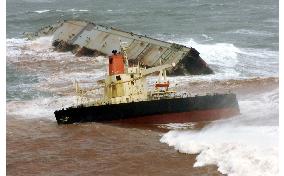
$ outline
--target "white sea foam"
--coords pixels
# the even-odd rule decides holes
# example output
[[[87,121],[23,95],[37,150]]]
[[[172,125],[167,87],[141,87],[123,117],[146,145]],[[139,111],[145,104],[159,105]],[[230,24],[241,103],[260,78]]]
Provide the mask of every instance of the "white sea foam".
[[[6,107],[6,111],[7,115],[16,116],[16,117],[29,119],[36,118],[46,118],[55,120],[54,119],[54,111],[64,107],[65,108],[75,104],[76,102],[76,97],[74,96],[66,96],[64,97],[50,97],[46,98],[42,97],[31,100],[25,101],[13,101],[7,102]]]
[[[191,125],[171,124],[167,126],[170,129],[187,129],[187,131],[180,131],[174,130],[167,133],[161,138],[161,141],[168,144],[181,152],[198,154],[197,160],[194,166],[198,167],[213,164],[217,165],[220,172],[230,175],[277,175],[278,171],[278,126],[270,119],[277,117],[278,93],[273,92],[266,95],[258,96],[240,101],[240,105],[242,115],[228,120],[216,122],[200,131],[188,130],[192,127]],[[225,79],[229,78],[241,79],[234,67],[241,61],[239,55],[240,54],[253,57],[258,57],[254,49],[248,50],[240,49],[232,44],[199,44],[193,41],[189,41],[186,45],[195,47],[201,54],[201,55],[208,63],[225,69],[225,72],[218,72],[214,75],[206,76],[182,76],[174,78],[168,78],[173,81],[180,82],[190,79],[194,81],[206,80]],[[13,101],[7,102],[7,115],[12,115],[24,118],[48,118],[54,120],[53,112],[63,106],[68,107],[76,102],[76,97],[69,96],[63,97],[53,97],[45,98],[41,97],[26,101]],[[30,55],[27,59],[31,58],[40,60],[45,59],[61,60],[86,59],[87,57],[78,58],[74,57],[72,53],[65,53],[53,52],[50,46],[51,38],[40,38],[34,41],[28,41],[24,39],[7,39],[7,55],[13,58],[21,58],[22,54]],[[102,72],[78,73],[74,71],[67,73],[56,73],[52,75],[44,74],[45,79],[47,86],[52,84],[61,83],[61,78],[66,78],[63,82],[71,82],[74,77],[81,81],[96,80],[104,73]],[[96,60],[99,64],[104,64],[106,61],[104,57],[97,57]],[[274,56],[274,52],[268,52],[268,57]]]
[[[38,11],[33,11],[40,14],[43,13],[51,11],[49,10],[36,10]]]
[[[76,57],[73,53],[69,52],[61,52],[53,51],[54,47],[52,45],[52,40],[53,36],[47,36],[45,37],[40,37],[34,40],[20,39],[16,38],[8,39],[6,41],[7,49],[6,47],[7,56],[11,59],[17,60],[18,62],[18,59],[25,55],[29,56],[34,60],[66,60],[70,61],[72,60],[81,61],[90,60],[94,61],[94,64],[106,64],[107,60],[105,56],[91,57],[84,56],[80,57]]]
[[[162,124],[157,126],[160,128],[169,129],[173,130],[182,129],[182,130],[187,129],[191,129],[195,128],[196,123],[192,122],[188,122],[190,123],[176,123]]]
[[[65,11],[78,12],[86,12],[90,10],[82,9],[76,9],[72,8],[74,9],[69,9]]]
[[[244,48],[237,48],[234,44],[230,43],[222,43],[206,44],[202,44],[197,42],[192,39],[187,40],[183,40],[171,41],[168,42],[174,42],[190,47],[194,47],[200,52],[200,56],[209,64],[215,73],[214,75],[206,76],[207,79],[236,79],[254,76],[276,76],[278,72],[278,56],[279,52],[266,49]],[[205,76],[198,76],[198,80],[200,77],[201,79]],[[267,65],[263,68],[263,64]]]
[[[37,55],[37,56],[41,55],[45,55],[52,51],[51,40],[52,40],[52,36],[48,36],[46,37],[42,37],[38,38],[35,40],[31,41],[26,39],[27,38],[20,39],[16,38],[8,39],[6,41],[6,46],[7,44],[6,50],[7,56],[11,59],[17,60],[20,57],[25,54]]]
[[[232,31],[232,33],[243,34],[250,36],[274,36],[275,34],[270,32],[264,31],[249,30],[247,29],[237,29],[239,30]]]
[[[75,9],[74,8],[65,10],[59,9],[54,10],[57,12],[87,12],[90,10],[84,9]]]
[[[10,57],[16,58],[18,56],[22,53],[21,48],[23,46],[29,42],[25,39],[11,38],[13,39],[6,39],[6,55]]]
[[[30,43],[30,48],[36,51],[39,51],[52,48],[52,36],[48,36],[44,37],[40,37],[35,40],[31,41],[30,41],[29,45]]]
[[[191,39],[184,41],[173,41],[175,42],[189,47],[193,47],[197,49],[200,53],[201,58],[203,58],[213,69],[215,73],[215,74],[208,79],[216,78],[220,78],[227,79],[238,78],[240,74],[236,69],[236,65],[240,62],[238,55],[239,51],[241,50],[232,44],[228,43],[203,44],[200,44]]]
[[[9,63],[25,61],[30,61],[51,60],[58,60],[56,61],[65,60],[69,60],[69,61],[73,59],[79,60],[89,58],[87,57],[76,57],[70,52],[59,52],[53,51],[53,47],[51,44],[52,40],[52,36],[48,36],[46,37],[40,37],[35,40],[19,39],[7,39],[6,43],[7,45],[6,51],[8,59],[7,62]]]
[[[233,67],[239,62],[238,58],[238,54],[240,51],[240,49],[230,43],[225,43],[205,44],[200,44],[196,42],[192,39],[191,39],[187,41],[178,41],[178,43],[180,43],[186,46],[195,48],[200,52],[200,56],[205,59],[207,63],[212,64],[214,64],[227,67]]]
[[[6,45],[9,46],[17,46],[22,45],[30,41],[26,40],[28,39],[22,38],[11,38],[9,39],[10,38],[6,39]]]
[[[244,49],[243,49],[238,53],[243,54],[256,58],[257,58],[256,60],[260,58],[263,62],[263,59],[268,59],[266,60],[270,62],[273,61],[278,61],[279,52],[277,51],[273,51],[265,49],[246,48]]]
[[[241,115],[235,117],[230,119],[215,122],[199,131],[193,130],[185,130],[181,131],[177,130],[173,130],[165,134],[160,140],[162,143],[166,143],[182,153],[194,154],[198,154],[194,167],[199,167],[213,164],[217,166],[219,171],[230,176],[249,176],[253,175],[260,176],[265,176],[278,175],[278,133],[279,129],[278,124],[278,88],[273,91],[261,94],[262,95],[253,95],[247,99],[239,101],[240,107]]]
[[[32,100],[20,101],[22,100],[15,100],[7,102],[7,115],[16,116],[22,118],[46,118],[54,119],[53,113],[56,109],[60,109],[62,106],[67,107],[77,102],[76,101],[74,90],[74,80],[77,80],[82,88],[92,88],[96,86],[97,80],[104,76],[105,72],[105,66],[107,60],[104,56],[94,57],[76,57],[72,52],[59,52],[53,51],[53,47],[51,45],[52,36],[48,37],[41,37],[31,41],[24,39],[7,39],[7,61],[11,64],[17,63],[19,65],[19,69],[25,69],[24,71],[31,71],[31,73],[37,76],[37,80],[38,82],[26,84],[21,84],[17,85],[22,92],[29,94],[29,90],[36,90],[56,94],[62,94],[66,95],[63,97],[55,95],[54,97],[39,97],[35,96]],[[80,67],[83,67],[90,63],[94,63],[94,69],[89,68],[88,70],[80,69],[76,69],[77,65],[73,63],[76,62],[81,63]],[[23,68],[21,66],[21,62],[23,62]],[[59,67],[64,65],[64,68]],[[42,61],[49,61],[47,62],[40,62]],[[9,88],[13,89],[13,86]]]
[[[189,47],[195,47],[199,51],[201,56],[214,70],[215,74],[210,75],[191,76],[187,78],[198,80],[203,79],[207,80],[234,79],[240,79],[248,77],[261,75],[266,76],[275,76],[278,72],[278,51],[272,51],[263,49],[243,48],[238,48],[232,44],[228,43],[200,44],[191,39],[187,41],[175,41],[175,42],[183,44]],[[28,41],[24,39],[8,39],[6,43],[7,43],[7,56],[13,56],[14,59],[19,59],[19,55],[27,54],[33,56],[33,59],[41,59],[46,58],[50,60],[63,60],[75,58],[71,52],[53,52],[51,44],[52,36],[47,37],[41,37],[33,41]],[[87,59],[84,57],[77,57],[78,60],[83,59]],[[99,61],[106,60],[104,59],[98,58],[95,60]],[[268,67],[261,68],[264,63]]]
[[[79,83],[81,87],[85,87],[90,88],[98,85],[97,81],[104,78],[105,72],[101,70],[95,70],[92,72],[76,72],[64,73],[62,72],[58,74],[49,75],[48,77],[45,77],[44,81],[41,82],[36,85],[37,89],[41,90],[57,92],[57,91],[67,89],[74,88],[74,84],[75,80]]]
[[[278,127],[268,126],[236,126],[232,125],[230,126],[224,126],[220,127],[216,126],[198,132],[190,131],[170,131],[161,138],[161,142],[166,143],[182,153],[199,154],[196,159],[197,160],[193,167],[199,167],[212,164],[217,165],[220,172],[232,176],[249,176],[253,175],[255,176],[278,175]]]

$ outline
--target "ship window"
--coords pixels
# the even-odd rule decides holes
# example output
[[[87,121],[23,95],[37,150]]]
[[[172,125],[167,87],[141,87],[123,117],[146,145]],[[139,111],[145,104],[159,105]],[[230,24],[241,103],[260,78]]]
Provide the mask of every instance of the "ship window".
[[[122,79],[121,78],[119,74],[117,77],[116,75],[116,78],[118,81]]]

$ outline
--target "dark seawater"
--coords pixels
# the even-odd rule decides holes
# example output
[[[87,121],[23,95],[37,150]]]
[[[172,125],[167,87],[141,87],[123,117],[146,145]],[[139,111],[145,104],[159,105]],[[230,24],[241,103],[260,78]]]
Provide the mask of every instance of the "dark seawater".
[[[138,1],[130,0],[115,1],[35,0],[7,0],[7,50],[6,104],[7,122],[7,175],[218,175],[222,174],[235,175],[278,175],[278,149],[279,97],[278,81],[279,73],[279,35],[278,0],[255,0],[225,1],[175,0]],[[153,127],[110,125],[93,123],[58,126],[53,115],[54,110],[74,104],[76,100],[73,83],[75,79],[85,88],[97,87],[97,81],[104,77],[106,70],[105,57],[76,57],[71,53],[54,52],[51,46],[51,37],[42,37],[30,42],[23,37],[22,32],[31,32],[62,19],[83,19],[164,40],[194,47],[200,52],[202,57],[215,71],[215,75],[197,76],[183,76],[171,77],[170,81],[177,85],[176,90],[199,94],[210,92],[221,92],[232,91],[237,93],[241,110],[241,115],[225,120],[205,124],[197,123],[160,125]],[[148,79],[150,86],[155,81],[154,76]],[[102,95],[98,91],[97,96]]]

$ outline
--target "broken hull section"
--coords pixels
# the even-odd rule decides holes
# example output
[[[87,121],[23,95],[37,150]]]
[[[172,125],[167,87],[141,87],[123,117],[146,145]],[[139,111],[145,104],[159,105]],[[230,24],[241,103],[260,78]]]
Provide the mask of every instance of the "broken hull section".
[[[135,64],[139,63],[147,67],[153,67],[162,64],[167,64],[176,63],[176,67],[168,70],[170,75],[201,74],[211,74],[214,72],[199,55],[199,52],[195,49],[191,47],[187,47],[179,44],[167,42],[151,38],[145,35],[140,35],[105,26],[99,25],[92,22],[70,20],[57,23],[43,28],[38,32],[31,34],[26,34],[27,37],[32,38],[42,36],[53,35],[52,44],[57,51],[72,51],[76,56],[87,55],[91,56],[106,55],[104,56],[111,55],[111,51],[115,49],[118,50],[123,42],[127,48],[127,54],[130,64]]]
[[[239,114],[239,107],[235,94],[217,94],[211,95],[190,97],[165,99],[146,101],[126,103],[107,105],[83,107],[84,106],[72,107],[56,111],[55,112],[55,116],[58,124],[66,124],[86,122],[118,122],[129,123],[154,124],[177,123],[205,121],[209,121],[233,116]]]

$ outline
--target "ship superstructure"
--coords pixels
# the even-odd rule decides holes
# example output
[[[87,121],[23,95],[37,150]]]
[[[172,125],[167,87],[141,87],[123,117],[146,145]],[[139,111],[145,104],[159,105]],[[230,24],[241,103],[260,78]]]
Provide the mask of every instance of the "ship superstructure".
[[[85,104],[87,106],[124,103],[144,101],[166,97],[170,96],[174,96],[175,91],[169,89],[170,84],[167,78],[166,73],[166,69],[174,67],[175,63],[170,64],[166,64],[154,67],[148,68],[143,67],[139,65],[133,66],[129,66],[127,55],[125,47],[121,47],[121,51],[113,50],[112,54],[109,58],[108,62],[108,74],[103,82],[104,84],[104,95],[101,99],[97,100],[85,100],[83,96],[80,102]],[[155,91],[149,91],[146,79],[147,76],[154,73],[159,73],[159,77],[155,84]],[[77,82],[76,84],[76,92],[84,92],[84,90],[81,90]]]
[[[113,49],[112,54],[108,59],[108,74],[103,82],[104,88],[104,96],[98,100],[86,98],[81,96],[87,92],[82,90],[76,82],[76,91],[81,97],[77,105],[64,109],[59,110],[54,112],[58,124],[66,124],[82,122],[111,122],[144,123],[156,124],[167,123],[178,123],[196,121],[206,121],[229,117],[233,115],[239,114],[239,108],[236,95],[231,93],[227,94],[220,94],[188,96],[184,97],[177,96],[175,91],[169,89],[170,83],[167,79],[166,70],[175,66],[175,63],[169,64],[161,64],[158,66],[147,68],[140,66],[139,64],[131,66],[129,65],[126,52],[127,47],[121,47],[119,52]],[[155,90],[150,92],[147,84],[146,77],[154,73],[160,74],[155,84]]]

